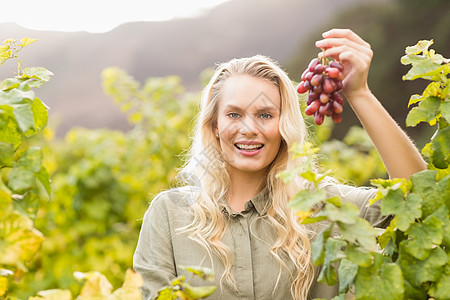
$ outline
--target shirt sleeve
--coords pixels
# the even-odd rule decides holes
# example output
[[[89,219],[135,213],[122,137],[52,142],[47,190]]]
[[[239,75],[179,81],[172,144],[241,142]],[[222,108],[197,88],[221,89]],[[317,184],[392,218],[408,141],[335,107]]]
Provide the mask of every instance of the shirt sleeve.
[[[144,217],[137,245],[133,259],[133,266],[136,272],[140,274],[143,278],[144,284],[142,288],[143,299],[147,300],[155,298],[158,290],[170,284],[172,280],[176,277],[175,265],[173,256],[172,241],[168,217],[167,209],[164,203],[164,197],[157,196],[152,202]]]
[[[356,187],[348,185],[340,184],[329,183],[322,187],[331,196],[337,196],[341,197],[343,201],[352,203],[356,205],[360,210],[360,217],[368,221],[373,227],[380,228],[385,228],[389,225],[392,218],[390,215],[386,216],[382,215],[380,209],[380,205],[381,201],[378,201],[371,205],[369,204],[369,200],[374,198],[378,189],[366,187]]]

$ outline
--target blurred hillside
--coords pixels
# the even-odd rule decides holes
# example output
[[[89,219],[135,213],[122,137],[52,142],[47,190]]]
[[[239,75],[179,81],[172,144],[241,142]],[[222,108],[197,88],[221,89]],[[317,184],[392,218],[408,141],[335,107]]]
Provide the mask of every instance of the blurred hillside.
[[[82,126],[90,128],[105,127],[126,129],[127,125],[125,117],[106,95],[102,91],[100,74],[104,68],[114,66],[122,68],[141,82],[151,76],[177,75],[182,77],[184,85],[190,90],[200,90],[199,75],[204,69],[231,58],[259,54],[271,56],[286,67],[285,63],[291,60],[298,48],[310,39],[312,33],[318,38],[317,29],[333,26],[331,21],[338,13],[362,4],[381,2],[374,0],[324,0],[318,1],[296,0],[263,1],[255,0],[231,0],[209,11],[201,17],[190,19],[181,19],[164,22],[142,22],[125,24],[107,33],[97,34],[82,32],[70,33],[35,31],[22,28],[14,24],[0,23],[0,39],[30,37],[40,40],[22,51],[21,56],[26,66],[42,66],[55,73],[53,79],[38,91],[38,96],[51,108],[50,115],[52,120],[59,119],[58,134],[63,134],[73,126]],[[15,65],[7,63],[0,68],[1,78],[13,76]],[[391,2],[385,0],[381,3]]]

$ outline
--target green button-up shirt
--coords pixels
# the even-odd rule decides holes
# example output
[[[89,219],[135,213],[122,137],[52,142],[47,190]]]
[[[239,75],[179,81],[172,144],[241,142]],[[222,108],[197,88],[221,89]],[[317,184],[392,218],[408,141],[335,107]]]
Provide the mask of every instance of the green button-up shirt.
[[[233,265],[231,273],[236,283],[238,292],[224,283],[221,288],[219,282],[225,269],[221,262],[214,254],[210,255],[197,243],[189,238],[187,234],[181,234],[175,229],[188,225],[192,219],[189,208],[194,200],[192,189],[186,187],[166,191],[159,194],[152,202],[144,217],[140,235],[134,257],[134,269],[143,276],[144,282],[143,290],[144,299],[153,299],[156,295],[157,291],[170,283],[176,276],[183,275],[191,279],[190,274],[179,266],[199,266],[211,268],[214,272],[217,289],[208,299],[284,299],[292,299],[290,289],[293,278],[291,274],[296,274],[294,267],[287,256],[281,257],[290,269],[280,268],[280,264],[268,251],[277,239],[277,232],[267,219],[266,214],[270,201],[266,188],[247,202],[243,212],[233,212],[225,201],[219,201],[223,212],[227,217],[227,229],[224,234],[222,241],[232,252],[233,258]],[[368,200],[372,198],[377,190],[371,189],[357,188],[344,185],[331,184],[323,187],[330,196],[339,195],[345,201],[355,203],[361,210],[360,216],[369,221],[374,227],[386,227],[391,219],[381,216],[377,203],[368,207]],[[330,299],[337,294],[338,288],[314,282],[309,294],[311,298],[323,298]],[[196,286],[212,284],[195,277],[191,284]]]

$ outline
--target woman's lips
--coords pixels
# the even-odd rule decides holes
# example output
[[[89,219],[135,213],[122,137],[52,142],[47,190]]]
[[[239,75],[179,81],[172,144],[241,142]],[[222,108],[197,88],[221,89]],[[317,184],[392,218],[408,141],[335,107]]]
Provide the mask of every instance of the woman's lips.
[[[237,148],[239,153],[245,156],[253,156],[257,155],[261,151],[264,146],[264,144],[257,142],[243,142],[241,143],[239,142],[234,144],[236,148]]]

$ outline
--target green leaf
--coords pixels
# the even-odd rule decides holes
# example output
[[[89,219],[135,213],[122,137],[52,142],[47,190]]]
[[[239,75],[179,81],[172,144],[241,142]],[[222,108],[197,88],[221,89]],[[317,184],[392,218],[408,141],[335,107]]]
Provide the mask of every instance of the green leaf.
[[[358,218],[355,224],[347,224],[339,222],[338,223],[339,228],[342,235],[342,238],[349,242],[354,243],[358,242],[362,247],[368,250],[374,249],[376,245],[376,241],[377,231],[371,226],[369,222],[363,219]]]
[[[331,233],[331,229],[332,225],[329,225],[321,231],[312,243],[311,245],[312,251],[312,258],[313,264],[317,266],[322,264],[324,263],[325,251],[325,241],[330,237]]]
[[[332,298],[331,300],[345,300],[346,298],[346,294],[344,293],[339,295],[338,295]]]
[[[324,264],[326,265],[339,260],[346,257],[346,256],[343,250],[344,248],[347,244],[345,241],[339,239],[333,238],[328,238],[325,243],[325,257]]]
[[[14,145],[10,143],[2,142],[0,142],[0,167],[5,166],[11,167],[12,165],[12,160],[14,153]]]
[[[2,118],[2,114],[0,113],[0,141],[13,144],[15,149],[21,144],[22,140],[21,134],[18,132],[17,123],[15,122],[13,117],[10,117],[6,118],[6,120]],[[2,121],[4,121],[2,125],[1,123]]]
[[[420,102],[418,106],[413,108],[408,114],[406,120],[406,126],[412,127],[416,126],[419,122],[430,122],[437,118],[441,101],[440,98],[431,96],[426,98]]]
[[[377,193],[374,199],[371,199],[369,203],[372,204],[379,200],[390,196],[388,196],[391,190],[401,190],[403,195],[406,195],[410,191],[412,184],[410,181],[404,178],[383,179],[377,178],[379,179],[370,179],[370,183],[378,188]],[[390,197],[398,197],[400,194],[391,194]],[[389,214],[391,213],[386,213]]]
[[[442,223],[443,238],[441,246],[444,247],[449,248],[450,246],[450,226],[449,213],[449,209],[445,206],[443,205],[437,210],[432,214],[431,213],[430,217],[432,216],[438,218]]]
[[[9,105],[16,104],[23,104],[25,99],[32,100],[35,98],[35,93],[32,91],[25,91],[15,88],[4,92],[6,91],[0,91],[0,105],[5,104]]]
[[[7,175],[8,183],[8,187],[10,188],[17,193],[21,194],[24,193],[29,190],[34,188],[36,183],[36,179],[33,172],[19,167],[20,168],[12,168],[12,169]]]
[[[339,293],[344,293],[348,292],[348,291],[353,284],[355,278],[358,271],[358,265],[349,260],[345,258],[341,260],[338,270],[339,286]]]
[[[318,282],[325,283],[331,286],[337,284],[337,275],[334,266],[331,264],[324,264],[322,268],[317,280]]]
[[[41,87],[44,83],[50,80],[50,76],[54,75],[52,72],[42,67],[29,67],[23,69],[21,79],[35,79],[33,80],[28,81],[29,86],[32,87],[37,88]]]
[[[340,208],[328,202],[324,209],[324,212],[328,219],[332,221],[339,221],[346,224],[355,224],[358,218],[360,211],[357,206],[352,203],[348,202],[343,202]]]
[[[362,248],[353,245],[349,245],[346,249],[345,252],[346,256],[350,261],[359,266],[366,267],[368,267],[372,262],[372,255],[366,250]]]
[[[184,293],[192,299],[199,299],[208,297],[214,293],[217,288],[216,286],[204,286],[194,287],[186,283],[183,285],[184,289]]]
[[[394,218],[389,225],[382,234],[377,237],[377,240],[380,246],[384,251],[382,252],[390,256],[397,250],[395,246],[396,242],[396,235],[397,223],[396,225],[397,220]]]
[[[432,154],[431,158],[434,165],[438,168],[442,169],[446,169],[450,162],[450,125],[444,129],[438,131],[431,141],[431,146]]]
[[[424,283],[429,281],[432,282],[437,281],[440,277],[443,271],[443,267],[447,262],[447,255],[444,250],[440,247],[433,248],[430,252],[429,256],[423,260],[419,260],[408,253],[405,248],[403,242],[400,243],[399,256],[397,262],[401,268],[404,276],[412,285],[418,288]]]
[[[438,218],[433,216],[429,216],[423,223],[414,223],[409,229],[406,233],[409,235],[410,239],[403,242],[405,250],[411,255],[419,259],[425,259],[429,254],[434,245],[441,245],[443,237],[442,222]]]
[[[43,166],[42,166],[40,171],[37,175],[36,173],[36,177],[42,185],[47,193],[48,197],[51,198],[51,190],[52,192],[50,177],[49,179],[49,174],[45,167]]]
[[[436,299],[448,299],[448,298],[450,294],[450,265],[448,262],[445,267],[444,271],[440,278],[433,284],[429,290],[429,295]]]
[[[35,173],[39,173],[41,170],[43,157],[43,153],[41,149],[40,148],[36,146],[32,146],[25,150],[25,151],[20,157],[14,165],[14,167],[21,167],[25,169],[29,170]]]
[[[449,183],[450,175],[436,183],[436,178],[437,170],[425,170],[414,174],[410,178],[413,184],[411,191],[421,197],[423,202],[422,205],[422,217],[425,218],[431,214],[439,208],[444,204],[444,199],[448,199],[450,191]]]
[[[441,102],[440,109],[441,114],[446,120],[446,121],[450,123],[450,101],[446,101],[448,102]]]
[[[325,191],[320,189],[315,189],[317,190],[311,191],[306,189],[299,192],[289,201],[288,206],[291,209],[295,211],[309,211],[317,204],[322,201],[325,201],[327,196]]]
[[[431,80],[438,76],[440,72],[442,72],[445,66],[441,66],[441,64],[429,59],[425,59],[427,60],[422,60],[414,61],[411,68],[406,75],[401,78],[404,80],[414,80],[418,78],[422,78]]]
[[[42,103],[40,99],[36,98],[35,98],[32,104],[32,110],[35,128],[40,131],[46,127],[48,123],[48,111],[47,113],[48,108]]]
[[[194,266],[185,266],[187,267],[182,266],[181,268],[186,270],[205,280],[212,281],[214,280],[214,274],[212,269],[204,267]]]
[[[362,299],[381,300],[390,299],[394,300],[398,299],[403,300],[404,289],[402,271],[399,266],[393,263],[385,263],[383,264],[374,264],[370,267],[364,268],[360,267],[355,281],[355,291],[356,289],[355,299]]]
[[[405,51],[406,55],[414,55],[419,54],[425,51],[428,51],[428,49],[434,42],[432,39],[430,40],[422,40],[418,41],[416,45],[406,47]]]
[[[428,288],[423,285],[419,287],[416,287],[411,284],[408,280],[404,279],[404,286],[405,292],[404,299],[429,299],[426,289]]]
[[[34,121],[32,109],[30,105],[28,104],[16,104],[12,105],[14,109],[14,115],[21,131],[24,133],[31,129],[34,129]]]
[[[403,192],[399,190],[390,190],[387,196],[383,200],[381,204],[381,211],[383,215],[395,214],[395,216],[398,228],[402,231],[406,231],[412,223],[414,223],[416,219],[421,217],[422,213],[421,207],[422,199],[419,195],[412,193],[407,196],[405,201],[403,197]]]
[[[420,96],[418,95],[412,95],[408,104],[408,108],[411,105],[421,101],[431,96],[439,98],[441,89],[440,88],[440,83],[434,81],[428,84],[428,85]]]

